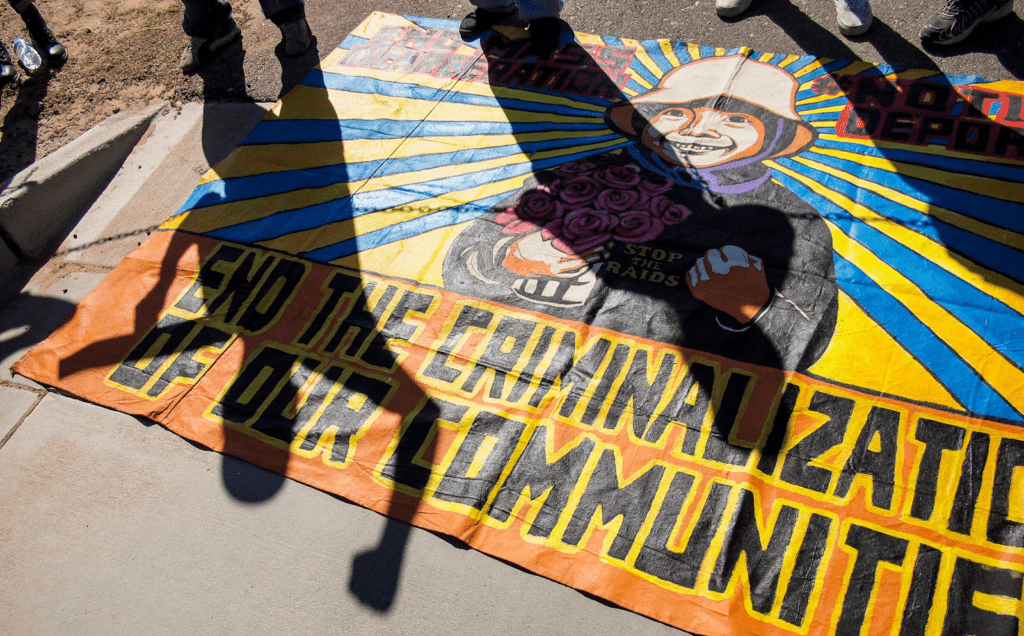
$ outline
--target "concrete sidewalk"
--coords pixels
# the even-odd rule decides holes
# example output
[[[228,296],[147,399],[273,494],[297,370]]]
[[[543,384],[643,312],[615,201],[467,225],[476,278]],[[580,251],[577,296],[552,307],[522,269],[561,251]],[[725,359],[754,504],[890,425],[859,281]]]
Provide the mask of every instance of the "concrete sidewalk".
[[[29,380],[11,375],[10,366],[72,313],[76,303],[184,201],[207,168],[228,153],[265,112],[267,104],[165,107],[143,115],[144,124],[108,126],[109,135],[137,135],[116,173],[100,194],[79,189],[88,207],[49,260],[40,266],[31,253],[45,253],[49,236],[76,219],[44,217],[52,210],[22,209],[6,233],[22,254],[0,252],[0,262],[12,286],[36,270],[24,287],[9,294],[0,312],[0,440],[0,633],[24,636],[35,634],[423,634],[680,634],[677,630],[599,601],[433,534],[385,518],[324,493],[236,460],[198,447],[152,423],[46,391]],[[70,188],[58,168],[74,158],[66,153],[52,162],[47,189]],[[116,161],[117,152],[92,156],[91,162]],[[22,178],[26,190],[44,186]]]

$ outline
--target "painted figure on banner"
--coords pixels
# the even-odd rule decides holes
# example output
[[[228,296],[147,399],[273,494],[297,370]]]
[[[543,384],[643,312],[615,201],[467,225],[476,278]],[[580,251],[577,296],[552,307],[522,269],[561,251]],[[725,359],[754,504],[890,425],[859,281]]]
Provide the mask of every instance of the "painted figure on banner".
[[[522,189],[474,222],[456,238],[444,262],[444,283],[448,289],[746,362],[788,370],[806,369],[822,355],[835,329],[838,305],[830,230],[816,210],[773,180],[767,160],[799,154],[815,143],[816,130],[800,118],[793,105],[798,83],[786,70],[741,56],[700,59],[671,70],[651,92],[613,104],[604,115],[609,127],[634,142],[625,150],[575,160],[532,175]]]

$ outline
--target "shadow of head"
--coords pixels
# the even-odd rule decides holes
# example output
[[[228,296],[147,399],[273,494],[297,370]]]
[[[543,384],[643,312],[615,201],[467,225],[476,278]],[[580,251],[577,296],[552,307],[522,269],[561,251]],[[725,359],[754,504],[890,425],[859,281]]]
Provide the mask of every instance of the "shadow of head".
[[[486,46],[493,89],[531,166],[524,185],[460,232],[443,263],[445,288],[617,333],[640,337],[721,360],[722,372],[699,376],[702,391],[709,396],[718,391],[712,384],[729,381],[726,365],[775,385],[771,398],[783,389],[784,372],[806,369],[822,355],[836,326],[837,297],[830,232],[816,209],[771,179],[773,162],[801,153],[814,144],[818,134],[795,111],[796,80],[785,70],[741,56],[702,59],[668,71],[650,91],[632,98],[609,98],[607,86],[620,90],[613,74],[574,84],[571,76],[561,79],[557,63],[569,54],[579,69],[603,71],[592,55],[608,54],[573,43],[558,50],[547,64],[526,59],[523,44],[513,40]],[[559,373],[591,377],[623,374],[618,394],[604,397],[622,402],[654,389],[649,378],[671,376],[674,362],[638,355],[626,345],[607,346],[598,354],[565,359]],[[512,90],[543,75],[552,78],[544,87],[565,97],[565,108],[603,106],[599,129],[585,136],[568,132],[554,115],[544,134],[517,123],[528,120],[523,94]],[[736,420],[724,413],[713,418],[723,440],[735,435]],[[763,430],[745,432],[745,440],[763,446],[771,436],[766,419]],[[649,417],[634,417],[635,436],[650,441]],[[584,424],[597,424],[596,410]],[[731,78],[725,91],[722,77]]]

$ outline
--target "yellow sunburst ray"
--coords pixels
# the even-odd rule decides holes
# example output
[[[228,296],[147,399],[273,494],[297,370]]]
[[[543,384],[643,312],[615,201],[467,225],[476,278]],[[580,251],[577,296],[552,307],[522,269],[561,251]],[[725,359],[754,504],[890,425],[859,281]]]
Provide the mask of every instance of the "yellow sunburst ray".
[[[845,103],[844,105],[832,106],[803,110],[799,111],[801,115],[806,115],[830,113],[841,113],[845,107]]]
[[[452,207],[459,204],[487,197],[519,187],[532,170],[527,169],[517,176],[472,187],[454,193],[447,193],[410,202],[400,206],[372,212],[358,216],[358,233],[373,231],[407,220]],[[355,227],[350,219],[337,223],[334,231],[322,233],[322,228],[301,231],[275,239],[274,247],[288,251],[307,251],[339,242],[345,239],[338,238],[343,226]],[[529,157],[523,154],[477,163],[472,173],[508,166],[514,166],[579,152],[598,151],[618,142],[611,141],[583,146],[539,152]],[[368,192],[407,188],[427,179],[410,179],[428,172],[431,177],[458,176],[459,172],[452,173],[454,166],[412,173],[383,176],[367,180],[359,192]],[[475,198],[467,198],[472,193]],[[492,187],[493,182],[500,185]]]
[[[846,97],[847,96],[841,93],[837,95],[825,94],[818,95],[800,100],[796,101],[798,112],[807,113],[800,108],[812,104]],[[840,110],[846,106],[844,104],[839,110]]]
[[[855,75],[875,66],[867,62],[854,61],[841,68],[833,70],[828,74],[841,75]],[[814,62],[794,73],[794,77],[799,79],[812,71],[820,69],[831,61],[822,59]],[[810,80],[803,82],[797,91],[803,91],[812,87],[815,81],[826,75],[822,75]]]
[[[631,68],[627,68],[626,72],[630,79],[634,81],[639,85],[644,88],[648,90],[652,89],[654,85],[648,81],[636,71]]]
[[[576,33],[577,40],[582,44],[586,45],[601,46],[605,46],[606,44],[602,36],[594,34],[584,33]]]
[[[998,273],[979,266],[961,255],[950,251],[941,243],[887,218],[864,206],[856,206],[849,211],[859,220],[877,229],[951,274],[976,288],[981,292],[1002,302],[1024,316],[1024,286]],[[860,189],[874,192],[896,203],[930,216],[956,221],[958,226],[970,225],[979,226],[984,224],[965,222],[973,220],[941,208],[934,208],[930,205],[891,188],[885,187],[807,158],[796,158],[796,162],[844,180]],[[1024,235],[1005,231],[998,241],[1021,249],[1024,245]],[[994,229],[988,225],[980,229]]]
[[[886,158],[859,154],[846,151],[820,148],[819,153],[856,162],[866,167],[881,170],[904,177],[912,177],[958,190],[979,193],[983,193],[988,196],[1006,201],[1024,204],[1024,186],[994,178],[955,172],[933,168],[927,166],[892,160]]]
[[[812,374],[881,394],[900,395],[922,402],[956,410],[963,410],[963,406],[942,384],[933,374],[887,331],[873,320],[845,291],[839,290],[839,322],[824,354],[807,370]]]
[[[657,63],[650,55],[644,46],[638,40],[627,39],[623,38],[622,41],[624,45],[632,47],[635,49],[634,59],[644,66],[654,77],[659,78],[664,75],[664,72]],[[647,87],[651,87],[649,84]]]
[[[483,149],[560,139],[576,139],[599,135],[602,131],[568,131],[556,133],[546,131],[515,134],[469,135],[453,137],[429,136],[425,137],[302,143],[289,145],[287,154],[277,144],[240,146],[204,178],[204,182],[291,170],[315,169],[333,165],[365,162],[398,156],[402,158],[427,157],[432,154]]]
[[[393,83],[414,85],[418,88],[431,88],[441,92],[451,90],[460,79],[455,75],[448,77],[437,77],[420,73],[402,72],[396,72],[385,70],[350,66],[346,65],[324,70],[325,73],[346,77],[373,79]]]
[[[890,142],[878,140],[843,137],[833,134],[824,134],[819,138],[823,140],[865,147],[877,148],[881,150],[910,150],[915,153],[919,154],[939,156],[947,158],[962,159],[978,161],[980,159],[987,163],[993,163],[1018,167],[1021,165],[1020,159],[989,156],[980,157],[976,154],[961,152],[938,145],[912,146],[908,148],[908,143]]]
[[[341,91],[300,86],[295,91],[313,91],[321,94],[301,100],[300,105],[281,111],[279,102],[268,114],[264,121],[287,120],[335,120],[342,119],[372,122],[384,119],[413,122],[428,121],[506,122],[521,123],[533,122],[568,123],[592,123],[599,118],[556,114],[493,106],[446,103]]]
[[[788,55],[777,65],[781,68],[786,68],[798,60],[802,59],[802,56],[792,55]]]
[[[1018,411],[1024,412],[1024,372],[947,309],[930,298],[912,281],[846,233],[832,222],[826,219],[831,232],[835,251],[859,268],[877,284],[893,296],[940,339],[956,352],[961,359],[989,382],[990,386]],[[800,182],[817,194],[826,198],[851,213],[859,204],[803,175],[775,164],[773,168]]]
[[[808,158],[816,154],[838,158],[849,158],[844,152],[825,149],[815,149],[811,154],[795,160],[802,163],[806,161],[813,163],[818,169],[843,178],[863,189],[874,192],[902,205],[984,238],[1024,251],[1024,234],[1019,233],[984,222],[912,196],[903,191],[892,188],[861,178],[841,170],[815,162]]]
[[[367,179],[348,183],[338,183],[316,188],[299,189],[249,200],[233,201],[187,211],[171,218],[162,225],[161,229],[177,229],[197,233],[207,233],[220,229],[264,218],[282,211],[305,208],[344,198],[359,190],[367,182]]]
[[[302,208],[317,205],[358,193],[406,187],[418,183],[476,173],[524,162],[549,158],[562,155],[606,148],[620,142],[612,140],[597,143],[535,153],[529,157],[520,153],[479,162],[450,165],[371,178],[347,184],[335,184],[321,188],[301,189],[287,193],[209,206],[174,217],[165,224],[165,229],[176,228],[194,232],[209,232],[241,223],[265,218],[282,211]]]
[[[674,68],[682,65],[682,62],[679,58],[670,40],[659,40],[659,47],[666,58],[672,66]]]
[[[830,222],[835,250],[863,271],[880,286],[894,295],[904,307],[945,343],[1008,403],[1019,412],[1024,412],[1024,373],[997,350],[956,318],[953,314],[930,299],[913,283],[866,248],[845,234]]]
[[[819,59],[811,62],[800,69],[792,73],[795,78],[799,79],[805,76],[821,69],[828,60]],[[811,85],[809,81],[801,85],[800,90],[803,90]]]
[[[461,205],[468,201],[473,201],[512,191],[522,186],[525,175],[515,177],[416,201],[411,203],[358,216],[304,231],[260,242],[262,246],[294,253],[310,251],[338,243],[359,236],[417,219]]]

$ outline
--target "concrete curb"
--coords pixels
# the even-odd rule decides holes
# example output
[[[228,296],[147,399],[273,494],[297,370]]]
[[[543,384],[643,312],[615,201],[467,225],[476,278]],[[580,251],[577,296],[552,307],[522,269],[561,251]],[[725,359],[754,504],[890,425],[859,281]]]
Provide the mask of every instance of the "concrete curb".
[[[12,258],[23,264],[45,256],[46,250],[60,240],[102,192],[148,129],[155,116],[165,107],[165,103],[151,107],[140,113],[125,113],[112,116],[60,149],[28,167],[13,177],[0,192],[0,237],[5,245],[0,248],[0,261],[8,263]],[[0,286],[8,281],[0,279]]]

